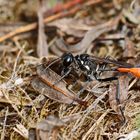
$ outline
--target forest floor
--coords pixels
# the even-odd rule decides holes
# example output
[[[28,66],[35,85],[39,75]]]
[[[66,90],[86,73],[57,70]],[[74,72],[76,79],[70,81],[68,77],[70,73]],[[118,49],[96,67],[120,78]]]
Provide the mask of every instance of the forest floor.
[[[140,140],[139,134],[140,128],[140,74],[139,70],[140,62],[140,0],[64,0],[59,1],[55,0],[50,1],[44,0],[36,0],[32,1],[20,0],[0,1],[0,13],[1,17],[0,24],[0,140],[25,140],[23,139],[36,140],[56,139],[65,140]],[[92,71],[97,71],[98,78],[102,79],[110,77],[115,77],[118,79],[104,82],[94,79],[90,80],[86,79],[87,74],[84,69],[77,67],[79,61],[75,57],[81,54],[89,54],[92,65]],[[109,69],[114,68],[123,67],[129,69],[124,73],[121,71],[103,71],[99,72],[98,66],[105,66],[106,64]],[[64,52],[68,52],[72,54],[72,58],[66,60],[70,61],[73,57],[75,61],[67,67],[67,63],[64,62]],[[128,71],[131,68],[137,68],[135,73]],[[69,74],[66,72],[72,68]],[[81,65],[85,62],[81,60]]]

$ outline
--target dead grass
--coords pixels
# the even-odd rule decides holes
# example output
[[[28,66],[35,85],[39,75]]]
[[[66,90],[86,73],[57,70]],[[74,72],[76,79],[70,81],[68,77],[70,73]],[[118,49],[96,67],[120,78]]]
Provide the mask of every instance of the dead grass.
[[[136,81],[131,80],[129,86],[130,86],[128,95],[129,97],[125,108],[124,113],[127,119],[127,123],[122,125],[121,121],[120,121],[118,116],[109,105],[108,96],[109,89],[107,88],[100,94],[95,95],[97,91],[90,93],[86,93],[84,99],[88,102],[87,107],[79,105],[68,105],[56,102],[35,91],[30,84],[32,77],[36,72],[34,67],[41,62],[41,59],[37,58],[35,54],[35,38],[26,38],[18,40],[16,37],[9,40],[4,41],[0,46],[0,136],[1,140],[7,139],[16,140],[20,140],[28,138],[29,129],[36,128],[37,123],[44,119],[48,116],[52,115],[57,117],[63,120],[65,117],[69,117],[73,115],[79,116],[74,121],[68,122],[65,126],[61,127],[58,133],[58,139],[68,140],[115,140],[119,137],[125,134],[128,134],[132,131],[140,127],[140,121],[139,123],[140,115],[140,93],[139,89],[135,88],[139,83],[139,79],[135,80]],[[101,8],[95,12],[102,18]],[[119,50],[119,56],[117,51],[115,56],[118,57],[124,53]],[[133,40],[137,38],[132,37],[131,39],[133,43],[137,43],[138,39],[136,42]],[[137,48],[136,55],[140,54],[139,53],[139,45]],[[115,43],[114,42],[113,47],[114,48],[119,47],[117,45],[114,47]],[[138,29],[134,25],[133,30]],[[115,49],[109,52],[114,53]],[[100,86],[105,86],[102,82]],[[125,6],[129,4],[124,2]],[[94,52],[98,54],[98,51]],[[59,33],[62,35],[64,33]],[[134,44],[136,46],[139,44]],[[79,15],[77,14],[75,17]],[[106,15],[109,16],[109,14]],[[100,20],[100,18],[97,19]],[[52,38],[49,39],[52,40]]]

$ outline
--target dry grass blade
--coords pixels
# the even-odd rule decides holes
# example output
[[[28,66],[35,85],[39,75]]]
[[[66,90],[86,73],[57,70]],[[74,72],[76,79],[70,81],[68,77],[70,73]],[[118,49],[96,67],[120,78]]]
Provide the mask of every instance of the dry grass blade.
[[[8,106],[5,114],[5,118],[3,124],[3,130],[2,131],[0,140],[4,140],[5,138],[5,127],[7,119],[8,111],[9,113],[9,109]]]
[[[28,130],[25,128],[26,127],[21,124],[17,124],[16,127],[13,128],[15,132],[16,131],[18,133],[26,139],[28,138]]]
[[[22,114],[22,112],[20,112],[18,106],[14,103],[12,102],[9,96],[9,95],[6,90],[2,90],[2,92],[8,103],[12,104],[11,105],[21,118],[25,121],[26,121],[26,120]]]
[[[110,111],[110,109],[109,109],[105,111],[106,112],[102,114],[96,122],[96,124],[95,122],[92,126],[84,136],[82,139],[83,140],[89,139],[88,138],[91,132],[92,133],[94,131],[97,126],[99,126],[99,125],[101,122]]]
[[[82,112],[84,114],[80,117],[78,118],[80,119],[78,119],[73,127],[73,130],[71,131],[76,131],[79,127],[80,129],[80,127],[84,122],[86,119],[86,118],[90,113],[90,111],[91,113],[93,109],[94,110],[98,104],[98,103],[104,99],[108,92],[105,92],[95,100],[91,105],[86,108],[86,110]]]
[[[14,95],[9,95],[10,103],[9,100],[8,100],[3,96],[4,97],[0,97],[0,103],[6,103],[10,104],[11,103],[17,105],[27,106],[31,106],[32,103],[31,102],[29,99],[24,97],[19,100],[19,97],[18,97]]]

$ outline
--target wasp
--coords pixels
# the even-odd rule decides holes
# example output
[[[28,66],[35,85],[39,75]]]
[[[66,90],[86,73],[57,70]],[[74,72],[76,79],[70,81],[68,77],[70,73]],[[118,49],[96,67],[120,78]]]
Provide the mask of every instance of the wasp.
[[[87,54],[83,54],[75,55],[75,56],[71,53],[64,53],[61,57],[54,60],[49,64],[47,66],[45,69],[46,69],[52,66],[60,68],[58,67],[60,66],[61,68],[59,69],[61,74],[61,78],[53,84],[57,84],[59,81],[68,76],[71,74],[75,73],[74,75],[75,77],[75,74],[79,75],[84,74],[86,77],[88,82],[91,81],[96,80],[102,82],[110,81],[114,80],[118,80],[118,76],[119,75],[106,78],[100,78],[100,76],[103,72],[108,71],[116,71],[119,73],[130,73],[136,77],[140,78],[140,68],[136,67],[135,67],[131,64],[123,62],[118,61],[110,58],[110,57],[103,58],[97,57]],[[120,102],[120,96],[118,91],[116,94],[116,100],[119,104]],[[122,115],[123,119],[123,124],[125,121],[125,117],[122,109],[120,106],[120,111]],[[86,86],[84,86],[78,91],[79,95],[85,90]],[[56,62],[59,61],[58,65],[57,66]]]
[[[64,53],[61,57],[56,59],[47,66],[46,69],[51,66],[55,64],[55,62],[60,61],[61,69],[61,79],[59,79],[56,83],[60,81],[62,79],[67,76],[71,73],[76,73],[79,77],[82,73],[83,74],[86,76],[87,81],[98,80],[96,81],[104,82],[113,80],[117,80],[117,77],[112,76],[114,77],[103,78],[105,79],[100,78],[100,75],[105,71],[112,71],[125,72],[123,71],[124,69],[126,73],[126,68],[128,73],[128,69],[132,69],[133,66],[131,64],[117,61],[108,57],[104,58],[97,57],[87,54],[83,54],[75,55],[75,56],[71,53],[67,52],[69,53]],[[114,68],[106,69],[108,65],[113,65],[116,67]],[[136,75],[135,73],[134,75]]]

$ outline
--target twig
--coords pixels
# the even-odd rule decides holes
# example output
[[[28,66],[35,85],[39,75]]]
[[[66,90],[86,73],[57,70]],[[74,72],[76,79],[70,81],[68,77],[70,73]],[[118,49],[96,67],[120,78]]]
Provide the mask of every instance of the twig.
[[[39,5],[38,12],[37,10],[38,20],[38,34],[37,49],[37,53],[40,58],[48,55],[48,49],[47,36],[45,34],[45,27],[44,29],[45,25],[44,27],[43,17],[44,11],[45,11],[47,7],[45,6],[43,6],[43,2],[41,1]]]
[[[38,22],[34,22],[34,23],[29,24],[18,28],[13,31],[12,31],[7,34],[0,37],[0,42],[1,42],[14,36],[18,34],[30,31],[36,29],[38,24],[36,23]],[[83,7],[81,6],[77,6],[75,7],[74,7],[70,10],[65,12],[61,12],[51,16],[44,19],[44,22],[45,24],[54,20],[60,18],[71,15],[75,13]],[[103,0],[93,0],[95,1],[91,4],[96,4],[102,1]]]
[[[11,79],[15,79],[14,78],[16,75],[16,70],[17,64],[19,60],[22,50],[20,50],[17,55],[16,61],[15,61],[12,74]]]
[[[46,11],[44,15],[48,14],[46,13],[52,14],[64,11],[65,10],[67,10],[76,5],[84,2],[84,0],[72,0],[68,2],[63,4],[60,3],[55,6],[52,8]]]

